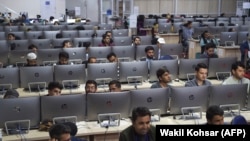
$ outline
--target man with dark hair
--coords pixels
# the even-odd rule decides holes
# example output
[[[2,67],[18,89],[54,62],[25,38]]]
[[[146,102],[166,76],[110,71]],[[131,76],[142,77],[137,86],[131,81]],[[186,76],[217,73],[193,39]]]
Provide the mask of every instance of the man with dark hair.
[[[209,106],[206,112],[207,125],[220,125],[224,124],[224,113],[223,108],[222,110],[219,106],[215,105],[210,105],[212,106]]]
[[[67,122],[63,123],[63,124],[70,127],[71,131],[70,133],[71,137],[71,141],[87,141],[87,140],[76,137],[76,135],[78,131],[78,129],[75,123],[71,122]]]
[[[141,44],[141,38],[138,36],[137,36],[133,38],[133,41],[132,46],[137,46]]]
[[[133,109],[132,114],[131,121],[132,119],[132,125],[123,130],[120,134],[119,141],[155,141],[156,139],[156,128],[152,125],[150,124],[151,118],[151,113],[147,107],[137,107]]]
[[[112,32],[110,31],[106,31],[105,34],[106,35],[110,37],[110,43],[112,44],[113,43],[113,39]]]
[[[49,130],[49,135],[51,139],[51,141],[70,141],[71,139],[71,134],[70,136],[71,131],[70,127],[68,125],[60,124],[54,124]]]
[[[59,53],[59,63],[58,61],[57,65],[65,65],[69,64],[69,54],[66,52],[63,51]]]
[[[86,94],[91,93],[96,93],[97,89],[97,82],[94,80],[87,80],[86,84],[85,85],[85,92]]]
[[[56,96],[61,95],[61,91],[63,88],[62,84],[58,82],[52,81],[54,82],[50,82],[48,86],[48,94],[45,96]]]
[[[225,80],[222,84],[224,85],[229,84],[248,84],[249,86],[249,79],[248,79],[244,77],[245,71],[245,66],[242,62],[238,61],[234,63],[233,63],[231,67],[231,73],[232,75]]]
[[[195,75],[194,79],[190,80],[186,82],[185,87],[201,86],[210,86],[211,84],[211,82],[207,80],[207,77],[208,69],[207,65],[203,63],[200,63],[196,65],[195,70]]]
[[[72,44],[70,40],[64,40],[62,46],[64,48],[71,48],[72,46]]]
[[[211,42],[212,43],[206,43],[208,44],[204,45],[205,50],[203,54],[200,55],[200,58],[218,58],[218,56],[215,52],[216,45],[215,44]]]
[[[17,98],[19,97],[19,95],[18,91],[17,91],[14,89],[8,89],[4,95],[3,99],[4,97],[4,99]]]
[[[117,80],[113,80],[109,82],[109,91],[112,92],[121,92],[121,83]]]
[[[115,53],[113,52],[112,52],[108,54],[107,57],[108,61],[111,62],[118,62],[118,59]]]
[[[154,55],[154,51],[155,51],[153,47],[154,46],[147,46],[145,49],[146,57],[141,58],[140,61],[146,61],[155,60]]]
[[[160,68],[159,68],[156,73],[157,77],[159,81],[154,83],[154,84],[151,85],[151,88],[163,88],[168,87],[168,83],[172,81],[171,80],[170,73],[168,69],[164,67]]]

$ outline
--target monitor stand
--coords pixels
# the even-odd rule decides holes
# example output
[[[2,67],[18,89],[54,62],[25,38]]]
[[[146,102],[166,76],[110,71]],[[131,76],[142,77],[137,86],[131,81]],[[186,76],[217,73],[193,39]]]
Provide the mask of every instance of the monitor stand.
[[[181,110],[182,114],[182,118],[186,120],[189,119],[202,119],[202,110],[201,106],[198,106],[194,107],[182,107]],[[199,113],[199,116],[198,116],[193,113]],[[189,114],[186,114],[187,113]]]
[[[143,79],[143,77],[141,76],[128,76],[127,78],[128,84],[134,85],[134,86],[136,90],[138,85],[142,85]]]
[[[120,126],[121,114],[119,113],[105,113],[103,114],[98,114],[98,122],[99,122],[101,127],[103,127],[108,128],[106,127]]]
[[[31,82],[29,83],[28,84],[28,88],[30,93],[33,91],[38,91],[40,96],[40,92],[45,90],[47,86],[47,83],[45,82]]]
[[[53,120],[53,124],[62,123],[69,122],[76,123],[77,121],[77,117],[75,116],[67,116],[63,117],[54,117]]]
[[[14,134],[25,134],[29,132],[30,128],[30,120],[16,120],[12,121],[6,121],[5,124],[5,130],[7,135]]]
[[[226,116],[229,115],[227,116],[232,116],[232,117],[236,115],[240,115],[240,105],[238,104],[226,104],[224,105],[220,105],[220,106],[224,111],[225,112],[224,115]]]

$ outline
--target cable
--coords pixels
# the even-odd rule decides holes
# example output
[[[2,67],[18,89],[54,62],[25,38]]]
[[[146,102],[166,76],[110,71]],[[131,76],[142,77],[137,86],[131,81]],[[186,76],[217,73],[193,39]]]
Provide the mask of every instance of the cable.
[[[106,129],[104,135],[104,141],[106,141],[106,137],[109,126],[110,125],[106,125],[105,127]]]

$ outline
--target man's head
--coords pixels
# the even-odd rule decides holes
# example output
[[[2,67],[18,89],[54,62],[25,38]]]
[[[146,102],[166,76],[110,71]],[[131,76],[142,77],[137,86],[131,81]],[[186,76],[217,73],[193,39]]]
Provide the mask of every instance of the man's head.
[[[242,62],[238,61],[234,63],[233,63],[231,68],[231,72],[234,77],[239,80],[243,78],[245,73],[245,66]]]
[[[141,44],[141,38],[139,36],[135,36],[137,37],[134,37],[133,41],[134,45],[138,45],[137,46]]]
[[[50,82],[48,86],[48,95],[50,96],[54,96],[61,95],[61,91],[63,88],[62,84],[61,84],[58,82]]]
[[[14,89],[10,89],[8,90],[7,90],[3,98],[5,99],[14,98],[18,98],[19,97],[19,93]]]
[[[146,57],[149,59],[153,59],[154,57],[154,48],[151,46],[147,46],[145,49]]]
[[[196,79],[199,81],[204,81],[207,77],[208,69],[207,65],[203,63],[200,63],[196,65],[195,69]]]
[[[103,36],[102,43],[105,44],[110,44],[111,40],[110,36],[105,34]]]
[[[132,122],[132,126],[134,127],[136,133],[140,135],[144,135],[147,134],[150,128],[151,114],[151,113],[147,107],[136,107],[138,108],[134,108],[132,112],[132,116],[131,118]]]
[[[220,125],[224,124],[224,112],[220,107],[216,105],[211,105],[213,106],[209,106],[206,112],[206,114],[207,124],[214,125]]]
[[[110,31],[106,31],[106,33],[105,34],[111,38],[112,38],[112,32]]]
[[[64,52],[60,52],[59,55],[59,63],[60,65],[64,65],[69,64],[69,54],[68,53],[63,51]]]
[[[37,66],[37,55],[35,53],[31,52],[27,54],[27,65],[30,66]]]
[[[38,49],[36,45],[32,44],[28,46],[28,49],[34,51],[32,52],[36,53]]]
[[[88,63],[96,63],[97,62],[97,58],[95,57],[89,57],[88,59]]]
[[[72,44],[70,40],[64,40],[63,43],[63,48],[71,48],[72,46]]]
[[[70,141],[71,135],[70,137],[71,130],[69,126],[64,124],[55,124],[50,128],[49,133],[51,139],[57,141]]]
[[[117,80],[113,80],[109,82],[109,91],[112,92],[121,92],[121,83]]]
[[[115,53],[112,52],[108,54],[107,57],[108,61],[111,62],[117,62],[118,61],[117,57]]]
[[[15,40],[15,34],[11,33],[8,33],[8,37],[7,35],[8,40]]]
[[[211,43],[206,44],[205,47],[206,52],[208,56],[211,56],[216,53],[214,51],[216,47],[216,45],[215,44],[211,42]]]
[[[86,94],[91,93],[95,93],[97,90],[97,82],[94,80],[87,80],[86,84],[85,85],[85,90]]]
[[[167,83],[171,82],[171,78],[170,73],[168,69],[164,67],[160,68],[159,68],[156,73],[157,77],[159,81],[159,82],[166,83]]]

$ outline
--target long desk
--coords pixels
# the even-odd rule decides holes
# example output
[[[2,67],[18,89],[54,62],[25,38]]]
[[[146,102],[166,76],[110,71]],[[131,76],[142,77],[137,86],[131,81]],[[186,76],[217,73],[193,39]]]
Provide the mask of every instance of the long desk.
[[[238,60],[240,60],[241,56],[240,50],[239,48],[241,47],[237,46],[228,47],[224,46],[219,46],[217,47],[218,51],[218,54],[219,58],[232,57],[237,57]]]
[[[78,131],[77,135],[78,137],[87,139],[90,141],[103,141],[105,137],[107,139],[105,140],[114,141],[118,141],[119,139],[119,133],[124,129],[131,125],[131,123],[129,119],[124,119],[126,120],[121,120],[120,126],[114,127],[109,127],[108,129],[100,127],[100,125],[96,122],[79,122],[77,123]],[[204,111],[201,118],[189,119],[184,119],[182,115],[174,116],[169,116],[161,117],[159,122],[152,122],[152,125],[197,125],[206,124],[206,119]],[[31,130],[28,134],[24,134],[22,138],[20,135],[12,135],[6,136],[3,132],[3,141],[20,141],[24,136],[26,140],[43,141],[48,141],[49,137],[49,133],[36,130]],[[250,119],[250,111],[240,111],[240,114],[244,116],[249,122]],[[233,116],[228,115],[225,111],[225,115],[224,120],[226,123],[230,123],[230,122],[233,118]],[[198,115],[198,113],[194,113],[195,118]]]
[[[177,44],[179,41],[179,34],[177,33],[169,33],[165,34],[159,34],[160,36],[161,37],[165,39],[166,44]]]

